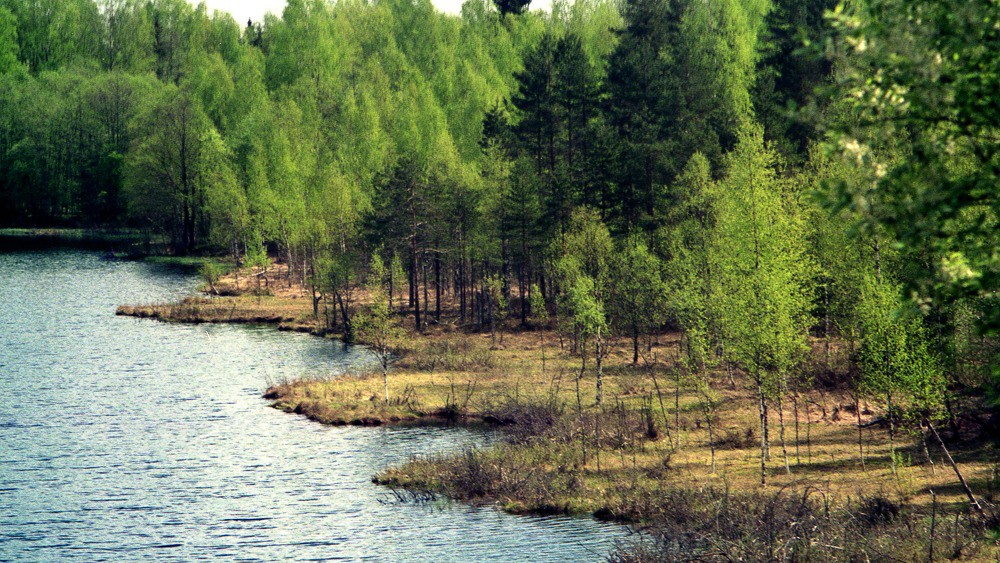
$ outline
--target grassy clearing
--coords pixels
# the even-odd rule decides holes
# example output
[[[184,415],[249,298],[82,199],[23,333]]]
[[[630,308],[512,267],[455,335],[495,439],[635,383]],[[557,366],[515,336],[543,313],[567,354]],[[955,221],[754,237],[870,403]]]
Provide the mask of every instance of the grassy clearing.
[[[780,441],[778,405],[772,405],[767,487],[760,486],[760,434],[754,388],[737,372],[714,371],[705,376],[718,401],[711,419],[712,440],[700,393],[674,366],[678,335],[660,334],[634,366],[628,341],[614,342],[605,362],[604,404],[596,405],[596,380],[589,370],[580,377],[580,361],[554,331],[545,329],[508,332],[496,346],[488,333],[468,332],[448,321],[411,335],[388,380],[390,401],[383,400],[381,374],[359,374],[282,383],[266,391],[275,407],[329,424],[493,423],[506,437],[495,446],[444,457],[430,453],[373,477],[377,483],[443,494],[470,502],[495,504],[510,512],[585,514],[655,527],[660,543],[642,545],[618,555],[624,560],[668,560],[701,554],[707,558],[784,559],[880,559],[897,551],[905,561],[930,552],[930,515],[949,518],[947,526],[937,522],[935,557],[951,555],[995,560],[997,533],[968,518],[967,502],[941,452],[916,432],[896,436],[897,460],[890,460],[887,428],[881,422],[881,405],[861,402],[861,444],[866,464],[860,464],[857,409],[853,397],[836,384],[843,353],[834,348],[834,370],[815,370],[817,386],[783,402],[787,469]],[[310,298],[300,289],[274,278],[266,295],[247,295],[231,274],[218,285],[240,296],[190,299],[178,304],[123,308],[120,313],[186,322],[270,322],[286,328],[311,331],[317,325]],[[963,432],[948,432],[945,437],[971,488],[988,503],[1000,501],[996,444],[970,441]],[[958,427],[976,427],[977,398],[958,398]],[[865,503],[884,503],[897,512],[889,519],[864,525]],[[788,535],[790,529],[808,525],[814,533]],[[705,527],[718,521],[718,532]]]

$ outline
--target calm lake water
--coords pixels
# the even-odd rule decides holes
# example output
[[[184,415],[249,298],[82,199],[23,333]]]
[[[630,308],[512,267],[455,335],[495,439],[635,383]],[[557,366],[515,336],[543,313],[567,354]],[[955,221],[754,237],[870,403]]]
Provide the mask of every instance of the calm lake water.
[[[452,503],[399,504],[386,489],[370,484],[371,474],[414,455],[460,448],[488,440],[488,436],[464,429],[386,429],[325,427],[269,408],[260,395],[270,382],[301,375],[334,373],[364,358],[362,351],[305,335],[281,333],[266,327],[168,324],[114,316],[118,304],[172,300],[191,293],[196,281],[190,274],[142,263],[101,261],[95,253],[60,251],[0,253],[0,560],[187,560],[212,557],[247,560],[307,559],[568,561],[601,560],[629,533],[622,527],[582,518],[518,517]]]

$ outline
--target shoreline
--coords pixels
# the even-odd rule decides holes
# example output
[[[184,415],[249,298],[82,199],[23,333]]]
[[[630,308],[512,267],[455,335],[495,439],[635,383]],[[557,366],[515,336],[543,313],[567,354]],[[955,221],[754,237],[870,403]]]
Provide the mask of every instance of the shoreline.
[[[679,389],[670,363],[677,335],[660,334],[650,352],[665,360],[648,365],[632,365],[628,347],[618,342],[605,367],[605,403],[594,404],[595,380],[590,372],[578,381],[579,361],[549,328],[504,331],[503,344],[494,344],[488,333],[468,331],[452,323],[442,323],[421,334],[408,330],[407,347],[388,376],[390,402],[382,399],[382,373],[347,374],[330,378],[292,381],[272,386],[262,395],[274,408],[329,425],[491,425],[505,436],[499,444],[447,457],[430,453],[372,476],[376,484],[438,494],[469,504],[489,504],[514,514],[591,516],[600,520],[667,528],[674,517],[662,508],[667,504],[692,518],[709,518],[707,511],[724,497],[745,504],[744,510],[767,503],[791,503],[791,498],[821,496],[827,510],[844,516],[828,520],[845,531],[868,502],[892,507],[900,526],[925,526],[932,500],[928,488],[936,490],[935,510],[956,514],[966,503],[938,452],[932,452],[933,464],[926,461],[919,441],[897,436],[897,449],[905,462],[895,467],[888,460],[888,440],[878,414],[863,402],[860,416],[847,393],[837,389],[802,390],[794,405],[782,405],[790,472],[786,472],[774,412],[767,488],[759,485],[759,440],[747,385],[739,374],[709,373],[710,384],[720,396],[712,421],[712,441],[696,391],[681,379]],[[309,297],[299,288],[274,283],[274,295],[254,296],[234,290],[235,296],[190,298],[180,303],[119,308],[118,314],[174,322],[254,322],[331,338],[330,332],[317,330]],[[993,445],[958,442],[952,450],[977,493],[993,496],[996,451]],[[858,464],[858,420],[862,421],[866,467]],[[884,526],[865,530],[883,539],[899,532]],[[912,551],[926,553],[926,539],[916,534]],[[808,501],[810,513],[820,510]],[[709,463],[714,448],[715,469]]]

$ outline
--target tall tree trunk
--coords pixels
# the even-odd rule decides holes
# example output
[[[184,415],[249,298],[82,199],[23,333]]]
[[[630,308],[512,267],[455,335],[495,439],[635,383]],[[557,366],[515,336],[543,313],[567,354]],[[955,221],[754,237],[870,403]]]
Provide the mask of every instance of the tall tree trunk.
[[[424,325],[428,324],[428,310],[429,306],[428,287],[428,265],[422,260],[421,270],[423,281],[423,311]]]
[[[680,447],[681,435],[679,421],[679,400],[681,388],[681,371],[679,367],[675,367],[675,372],[674,415],[675,449],[679,449]]]
[[[825,282],[823,286],[824,310],[824,329],[825,351],[825,362],[827,370],[831,368],[831,350],[830,327],[829,301],[828,292],[828,282]]]
[[[811,464],[811,416],[810,403],[808,398],[805,403],[806,419],[806,439],[807,459],[807,463]]]
[[[650,370],[651,377],[653,381],[661,409],[661,414],[664,421],[664,425],[668,443],[673,445],[673,438],[671,434],[671,430],[660,387],[654,370]]]
[[[528,322],[528,302],[526,298],[527,282],[525,263],[527,259],[527,231],[525,218],[523,212],[520,223],[521,227],[521,253],[518,263],[518,275],[519,293],[521,301],[521,323],[522,327],[527,326]]]
[[[705,410],[706,422],[709,434],[709,439],[711,466],[712,475],[716,473],[716,466],[715,443],[712,422],[712,411],[710,407],[706,406]]]
[[[464,324],[466,317],[467,302],[466,301],[466,276],[467,268],[463,249],[463,253],[460,258],[458,275],[459,279],[460,321]]]
[[[940,446],[947,460],[953,469],[971,505],[982,518],[986,518],[986,513],[976,498],[951,455],[948,449],[929,419],[925,421],[932,434]]]
[[[793,404],[794,427],[795,441],[795,456],[797,465],[801,465],[800,452],[800,434],[799,429],[800,425],[800,421],[798,403],[798,394],[797,391],[792,394]]]
[[[441,318],[441,260],[440,253],[436,251],[434,265],[435,275],[435,321],[440,324]]]
[[[886,393],[887,403],[887,416],[889,424],[890,459],[892,473],[896,474],[896,466],[895,435],[894,415],[892,411],[893,407],[892,402],[892,393]]]
[[[633,346],[633,364],[637,365],[639,357],[639,331],[637,326],[633,326],[632,334]]]
[[[782,450],[783,459],[786,470],[786,474],[791,475],[789,461],[785,438],[785,429],[783,413],[783,401],[782,399],[783,393],[780,389],[777,398],[777,404],[779,419],[779,437]]]
[[[597,331],[596,346],[596,366],[597,370],[596,383],[596,404],[599,408],[602,403],[603,395],[603,361],[602,339],[600,331]]]
[[[855,406],[857,421],[858,438],[859,456],[863,471],[867,472],[866,467],[863,445],[863,439],[861,415],[860,399],[858,393],[855,396]]]
[[[413,235],[411,251],[412,256],[411,263],[411,303],[413,307],[415,328],[418,332],[422,332],[422,327],[420,309],[418,281],[419,270],[417,252],[416,236]]]
[[[415,243],[411,247],[411,258],[408,270],[408,307],[414,307],[416,286],[416,256]]]
[[[765,455],[768,461],[770,458],[770,450],[769,427],[769,406],[766,399],[766,396],[762,394],[761,398],[762,400],[762,406],[763,418],[762,422],[763,426],[763,436]]]
[[[758,389],[759,399],[758,403],[761,432],[760,453],[761,486],[766,485],[766,462],[767,456],[766,452],[767,448],[766,425],[766,410],[765,397],[763,389],[759,384]]]

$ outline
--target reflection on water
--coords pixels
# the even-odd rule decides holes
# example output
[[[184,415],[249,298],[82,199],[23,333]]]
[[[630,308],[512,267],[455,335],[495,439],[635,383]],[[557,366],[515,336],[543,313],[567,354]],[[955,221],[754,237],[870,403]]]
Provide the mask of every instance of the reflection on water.
[[[101,262],[95,254],[73,251],[0,253],[0,559],[46,560],[76,558],[84,560],[230,558],[263,559],[488,560],[600,560],[627,531],[588,519],[519,517],[453,504],[398,504],[387,490],[369,483],[372,473],[417,454],[459,448],[489,438],[465,429],[385,429],[324,427],[268,408],[259,395],[268,383],[284,378],[335,372],[365,358],[361,351],[305,335],[280,333],[264,326],[173,325],[113,316],[117,304],[172,300],[189,293],[196,282],[190,275],[141,263]]]

